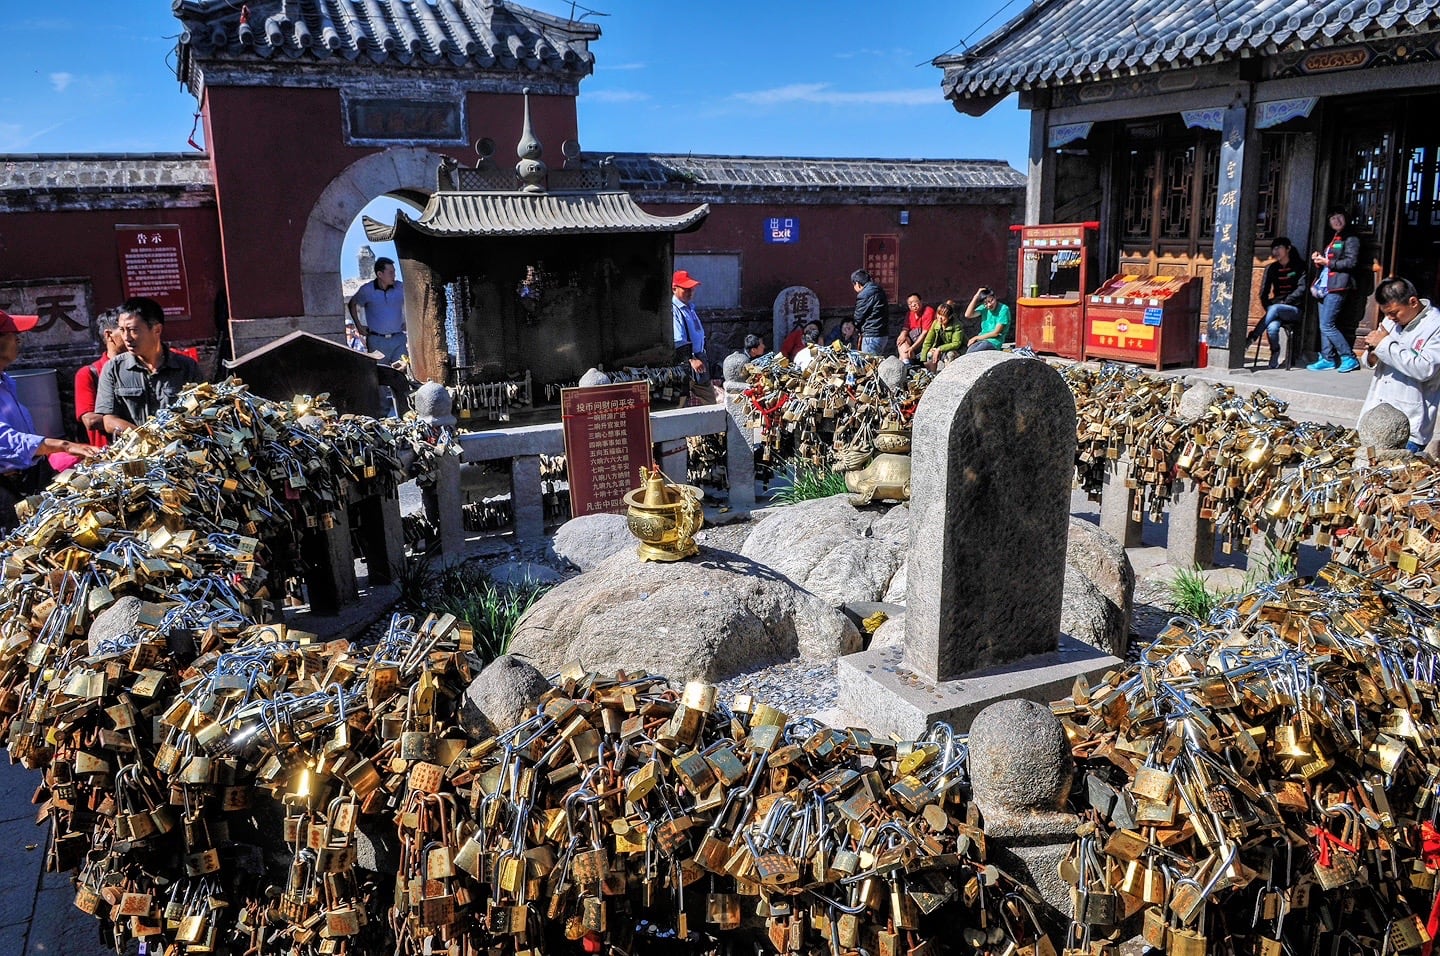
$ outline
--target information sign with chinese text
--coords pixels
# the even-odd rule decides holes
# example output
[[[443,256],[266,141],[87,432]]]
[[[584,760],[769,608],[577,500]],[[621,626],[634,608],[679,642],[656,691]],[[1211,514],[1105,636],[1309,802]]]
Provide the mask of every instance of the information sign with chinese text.
[[[191,316],[188,286],[179,225],[123,226],[116,226],[117,243],[120,261],[124,298],[147,297],[159,303],[167,320]]]
[[[561,395],[563,429],[572,516],[602,513],[622,513],[625,509],[623,495],[639,486],[639,470],[652,462],[649,383],[641,381],[600,386],[563,389]]]
[[[800,234],[798,218],[792,217],[768,217],[765,221],[765,241],[770,244],[793,244],[799,242]]]
[[[886,293],[891,303],[899,301],[898,264],[899,235],[886,235],[868,235],[864,236],[864,267],[871,277]]]

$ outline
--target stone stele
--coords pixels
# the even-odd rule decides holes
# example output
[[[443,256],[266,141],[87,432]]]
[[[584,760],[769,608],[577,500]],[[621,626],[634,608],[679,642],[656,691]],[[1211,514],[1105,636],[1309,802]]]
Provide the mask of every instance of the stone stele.
[[[1061,633],[1070,494],[1075,452],[1075,404],[1060,374],[1042,361],[994,351],[963,356],[948,366],[928,387],[914,417],[904,646],[876,648],[839,660],[837,710],[856,716],[877,732],[917,738],[934,721],[945,721],[961,732],[988,703],[1013,696],[1043,702],[1065,695],[1078,674],[1097,675],[1122,662]]]

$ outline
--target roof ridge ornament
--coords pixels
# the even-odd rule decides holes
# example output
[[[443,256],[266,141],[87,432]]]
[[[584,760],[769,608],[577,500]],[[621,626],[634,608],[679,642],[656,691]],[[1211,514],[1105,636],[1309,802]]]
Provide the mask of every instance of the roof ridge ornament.
[[[520,160],[515,167],[516,174],[522,184],[521,191],[527,193],[542,193],[546,191],[547,166],[541,159],[543,148],[541,143],[533,133],[529,100],[530,88],[523,89],[524,107],[522,134],[517,147],[517,155]]]

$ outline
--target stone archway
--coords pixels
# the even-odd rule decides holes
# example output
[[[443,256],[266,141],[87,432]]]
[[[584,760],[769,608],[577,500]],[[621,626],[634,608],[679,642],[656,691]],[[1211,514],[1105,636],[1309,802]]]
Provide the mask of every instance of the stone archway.
[[[344,305],[337,269],[346,232],[355,218],[372,199],[385,194],[400,194],[411,198],[428,196],[435,188],[437,172],[444,155],[421,147],[396,147],[365,157],[350,165],[326,187],[311,212],[302,238],[300,267],[304,306],[305,324],[318,334],[342,334]]]

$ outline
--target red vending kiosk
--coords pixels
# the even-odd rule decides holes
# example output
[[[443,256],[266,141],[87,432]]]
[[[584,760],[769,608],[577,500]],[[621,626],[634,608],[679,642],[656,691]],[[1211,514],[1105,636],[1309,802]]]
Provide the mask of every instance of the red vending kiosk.
[[[1099,222],[1010,226],[1020,235],[1015,317],[1015,343],[1038,352],[1079,360],[1086,358],[1085,293],[1089,288]]]
[[[1116,274],[1088,297],[1086,355],[1093,358],[1106,358],[1152,365],[1158,370],[1167,365],[1183,364],[1194,365],[1197,359],[1201,280],[1191,276]]]

